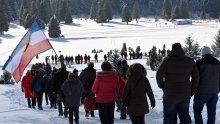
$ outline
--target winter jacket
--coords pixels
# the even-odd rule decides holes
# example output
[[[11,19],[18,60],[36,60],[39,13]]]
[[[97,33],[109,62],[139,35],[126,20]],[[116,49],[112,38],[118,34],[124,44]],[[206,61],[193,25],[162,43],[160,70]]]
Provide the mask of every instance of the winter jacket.
[[[149,113],[149,106],[147,100],[146,93],[149,98],[152,105],[153,103],[155,106],[155,100],[152,89],[148,80],[146,77],[141,77],[141,78],[133,76],[134,77],[128,77],[128,79],[124,89],[124,94],[123,99],[125,99],[127,97],[129,97],[129,103],[127,107],[127,111],[128,115],[135,116],[143,116],[145,114]],[[121,100],[123,101],[125,100]]]
[[[91,67],[88,67],[86,68],[80,73],[79,78],[83,85],[84,92],[90,92],[95,80],[96,76],[96,70],[95,69]]]
[[[25,73],[27,74],[22,78],[21,85],[22,92],[23,90],[25,94],[25,98],[32,98],[33,97],[31,92],[32,84],[33,77],[30,72]]]
[[[201,59],[196,62],[199,72],[200,77],[199,80],[199,85],[197,91],[196,89],[196,93],[203,93],[207,94],[218,93],[220,89],[219,90],[220,84],[220,61],[215,58],[210,54],[205,54],[207,55],[204,55],[202,59]]]
[[[54,89],[53,90],[57,95],[58,93],[59,95],[61,86],[67,78],[69,73],[69,72],[63,69],[64,70],[61,70],[54,74],[54,80],[53,78],[54,82],[54,88],[53,86]]]
[[[163,61],[159,67],[156,74],[157,83],[160,89],[161,88],[162,88],[164,93],[163,98],[167,100],[183,100],[190,99],[191,95],[194,94],[197,88],[199,79],[199,75],[198,70],[196,64],[192,58],[187,57],[182,49],[178,49],[170,52],[168,56]]]
[[[80,106],[80,99],[82,88],[82,84],[79,79],[68,79],[62,84],[61,89],[61,90],[64,96],[65,103],[67,106],[68,107]]]
[[[115,72],[115,71],[110,70],[108,71],[104,71],[98,72],[93,86],[92,88],[92,92],[96,94],[96,101],[99,103],[112,103],[116,101],[116,93],[119,88],[118,76],[117,75]]]
[[[36,75],[33,79],[32,84],[32,90],[30,91],[37,93],[43,93],[45,88],[45,85],[42,81],[42,77],[40,75]]]

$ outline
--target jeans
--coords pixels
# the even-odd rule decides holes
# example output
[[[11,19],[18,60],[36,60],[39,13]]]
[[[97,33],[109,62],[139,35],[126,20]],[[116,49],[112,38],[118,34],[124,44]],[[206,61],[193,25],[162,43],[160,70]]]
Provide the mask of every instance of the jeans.
[[[216,106],[218,99],[218,95],[216,94],[195,94],[194,99],[193,110],[194,112],[195,124],[203,124],[202,113],[201,115],[204,106],[206,103],[207,108],[207,112],[208,116],[206,117],[208,117],[207,124],[215,124],[216,110]]]
[[[115,103],[98,103],[99,116],[100,118],[101,124],[114,124],[114,113]]]
[[[174,121],[176,117],[176,113],[180,114],[179,115],[180,123],[183,124],[189,124],[189,107],[190,99],[184,100],[178,100],[170,101],[163,99],[163,108],[164,116],[164,120],[163,124],[174,124]]]

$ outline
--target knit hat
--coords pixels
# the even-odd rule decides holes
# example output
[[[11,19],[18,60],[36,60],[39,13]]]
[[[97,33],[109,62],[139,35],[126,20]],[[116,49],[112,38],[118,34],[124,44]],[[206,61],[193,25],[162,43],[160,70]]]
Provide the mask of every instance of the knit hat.
[[[176,43],[172,44],[172,50],[182,49],[182,47],[180,43]]]
[[[207,54],[211,54],[211,49],[209,47],[205,46],[204,46],[201,51],[201,55],[203,56]]]

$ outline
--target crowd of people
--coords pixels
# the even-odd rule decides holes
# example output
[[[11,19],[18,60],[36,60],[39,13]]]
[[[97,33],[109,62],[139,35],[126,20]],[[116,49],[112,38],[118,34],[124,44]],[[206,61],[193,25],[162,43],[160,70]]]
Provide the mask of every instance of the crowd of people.
[[[52,69],[48,62],[45,64],[36,64],[32,66],[31,70],[28,70],[26,74],[22,79],[21,84],[21,89],[27,99],[28,107],[43,110],[42,103],[43,99],[43,95],[45,95],[46,104],[50,104],[51,109],[52,108],[58,109],[58,115],[60,116],[69,117],[69,123],[72,124],[79,124],[80,120],[79,115],[79,106],[83,104],[86,97],[96,97],[97,107],[101,124],[113,124],[114,122],[115,106],[117,111],[120,112],[120,119],[125,120],[128,116],[133,124],[145,124],[145,114],[149,113],[149,107],[154,108],[156,105],[154,94],[147,76],[147,71],[141,63],[135,63],[129,66],[126,59],[118,62],[117,67],[113,68],[109,61],[102,62],[101,67],[101,71],[95,71],[93,62],[87,62],[88,67],[86,67],[79,75],[77,68],[70,72],[66,70],[66,65],[61,62],[61,67],[58,69],[54,67]],[[164,124],[178,124],[178,116],[180,124],[187,124],[191,123],[191,118],[189,114],[189,105],[191,97],[194,95],[194,102],[193,107],[195,124],[203,124],[202,111],[205,104],[207,108],[208,117],[207,124],[215,124],[216,106],[218,99],[218,94],[220,91],[220,61],[214,58],[209,47],[202,47],[202,59],[195,61],[191,58],[186,56],[180,43],[176,43],[172,45],[172,49],[169,53],[163,60],[156,73],[157,86],[163,90],[163,112],[164,116],[163,121]],[[85,118],[95,117],[94,110],[89,110],[85,109]],[[148,97],[150,101],[148,103]]]

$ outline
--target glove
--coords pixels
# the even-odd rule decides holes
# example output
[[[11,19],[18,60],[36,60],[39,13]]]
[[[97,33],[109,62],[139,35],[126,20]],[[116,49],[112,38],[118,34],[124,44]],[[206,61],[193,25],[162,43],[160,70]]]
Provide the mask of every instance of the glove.
[[[24,92],[23,88],[21,91]]]
[[[155,106],[155,102],[151,102],[151,104],[152,110]]]

